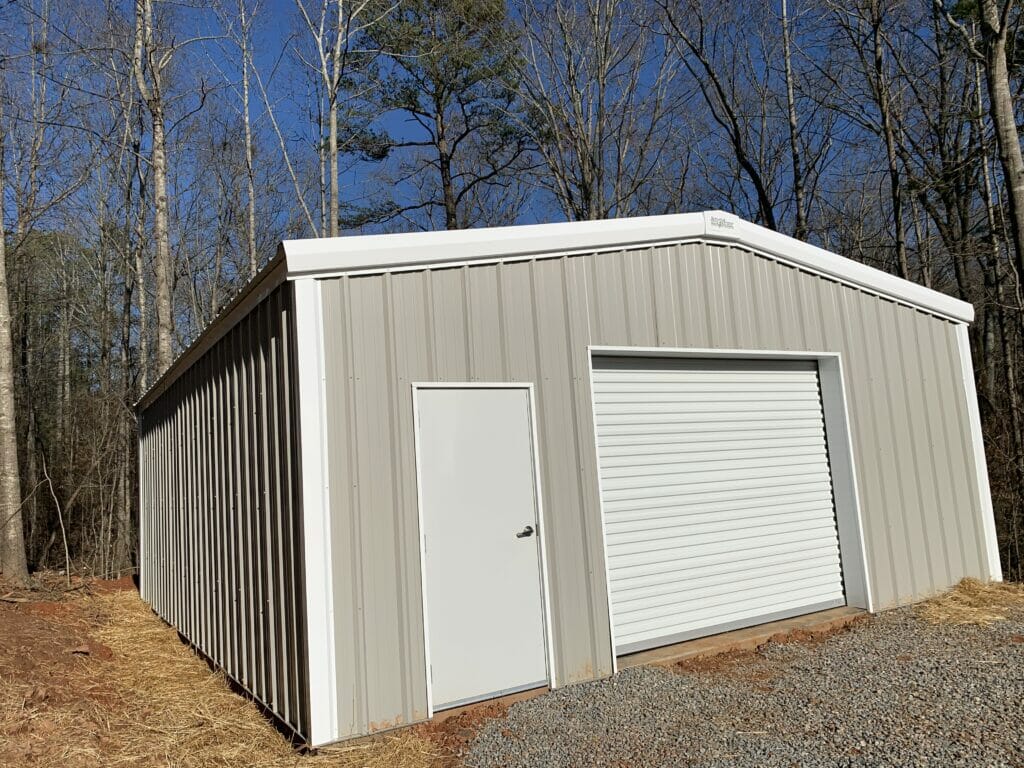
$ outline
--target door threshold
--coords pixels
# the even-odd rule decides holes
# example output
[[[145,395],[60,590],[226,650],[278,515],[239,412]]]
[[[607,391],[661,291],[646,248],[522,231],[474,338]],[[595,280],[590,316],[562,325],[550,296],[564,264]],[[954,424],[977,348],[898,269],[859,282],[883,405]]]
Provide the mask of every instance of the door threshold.
[[[493,697],[481,699],[441,710],[435,711],[429,722],[436,723],[441,722],[449,718],[486,707],[507,707],[518,702],[534,698],[550,691],[550,686],[546,685],[539,686],[504,694],[499,694]]]

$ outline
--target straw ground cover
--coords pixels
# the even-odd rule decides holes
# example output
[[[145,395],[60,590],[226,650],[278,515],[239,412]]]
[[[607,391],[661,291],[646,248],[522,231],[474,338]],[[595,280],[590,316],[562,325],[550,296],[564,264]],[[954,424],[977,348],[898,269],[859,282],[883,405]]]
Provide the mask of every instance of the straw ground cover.
[[[525,705],[516,705],[508,718],[505,706],[491,705],[439,722],[308,755],[297,750],[250,701],[232,691],[222,673],[214,672],[179,640],[177,633],[154,615],[127,582],[114,589],[100,583],[61,583],[46,584],[43,597],[0,592],[0,765],[31,768],[117,766],[260,766],[402,768],[457,765],[461,757],[478,758],[481,749],[511,727],[517,712],[557,705],[562,698],[579,698],[586,712],[602,724],[593,746],[608,738],[607,718],[621,706],[630,681],[618,678],[596,686],[573,687]],[[1015,683],[1002,675],[1016,666],[995,665],[987,655],[1023,647],[1024,586],[966,581],[947,593],[913,608],[887,613],[826,644],[800,643],[806,667],[821,655],[830,676],[848,663],[828,665],[826,651],[851,645],[851,659],[899,662],[879,690],[895,691],[932,683],[933,656],[953,644],[966,663],[974,659],[982,673],[972,674],[970,685],[990,685],[992,689],[983,699],[1001,700]],[[685,700],[699,723],[719,709],[714,700],[728,680],[710,670],[694,670],[693,683],[709,691],[695,700],[689,687]],[[737,706],[748,706],[759,687],[786,677],[787,661],[768,654],[762,661],[772,673],[752,688],[744,683],[736,692]],[[579,725],[554,712],[547,737],[528,729],[532,739],[550,751],[562,736],[571,737]],[[790,698],[813,694],[816,676],[800,677],[797,664]],[[942,676],[952,701],[965,700],[959,683]],[[872,645],[885,640],[893,648],[872,654]],[[921,645],[921,637],[938,637],[930,651]],[[679,714],[679,703],[666,711],[674,723]],[[903,705],[886,707],[886,712],[905,712]],[[594,693],[607,688],[608,699]],[[916,669],[920,679],[907,676]]]
[[[379,737],[353,746],[330,747],[313,755],[300,753],[270,723],[254,704],[232,691],[222,673],[214,672],[179,640],[176,633],[151,613],[134,591],[123,590],[104,594],[86,594],[65,602],[0,604],[0,721],[0,766],[40,766],[222,766],[414,768],[448,762],[435,742],[409,731]]]
[[[917,606],[916,613],[920,618],[935,624],[974,625],[986,626],[1006,619],[1015,612],[1024,610],[1024,584],[1004,582],[983,582],[970,578],[965,578],[954,588]]]

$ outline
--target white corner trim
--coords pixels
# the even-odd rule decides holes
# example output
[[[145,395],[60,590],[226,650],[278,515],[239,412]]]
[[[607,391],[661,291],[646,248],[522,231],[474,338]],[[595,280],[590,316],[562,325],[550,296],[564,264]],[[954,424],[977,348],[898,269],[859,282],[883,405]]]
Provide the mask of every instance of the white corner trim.
[[[139,478],[138,486],[139,518],[138,556],[139,568],[138,572],[140,597],[144,602],[149,603],[149,572],[151,567],[148,560],[149,554],[148,538],[149,533],[148,518],[151,512],[146,500],[149,493],[150,473],[146,459],[149,453],[144,447],[143,424],[144,417],[140,412],[137,423],[137,463]]]
[[[535,258],[546,258],[643,246],[652,247],[694,242],[735,244],[812,273],[960,322],[972,322],[974,315],[973,305],[752,223],[720,210],[696,213],[448,231],[356,236],[283,241],[281,247],[286,259],[288,279],[383,272]]]
[[[303,530],[307,632],[307,654],[310,706],[310,745],[315,747],[338,740],[338,732],[333,585],[331,563],[331,536],[325,419],[324,355],[320,283],[314,279],[308,278],[294,281],[295,299],[295,328],[297,357]]]
[[[985,453],[968,330],[966,324],[957,324],[956,329],[957,343],[960,357],[962,378],[966,401],[966,411],[969,424],[976,478],[976,488],[979,496],[981,521],[984,534],[989,576],[994,582],[1003,580],[987,466]]]

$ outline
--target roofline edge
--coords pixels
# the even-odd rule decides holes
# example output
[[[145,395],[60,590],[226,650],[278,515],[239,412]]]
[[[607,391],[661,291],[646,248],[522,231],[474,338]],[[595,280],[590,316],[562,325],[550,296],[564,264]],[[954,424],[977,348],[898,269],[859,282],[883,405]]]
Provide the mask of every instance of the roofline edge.
[[[423,269],[526,258],[544,258],[637,246],[701,241],[737,244],[805,270],[956,322],[971,323],[976,315],[972,304],[740,218],[725,211],[716,210],[697,213],[477,229],[355,236],[284,241],[281,245],[290,279],[305,277],[320,278],[354,274],[366,274]]]

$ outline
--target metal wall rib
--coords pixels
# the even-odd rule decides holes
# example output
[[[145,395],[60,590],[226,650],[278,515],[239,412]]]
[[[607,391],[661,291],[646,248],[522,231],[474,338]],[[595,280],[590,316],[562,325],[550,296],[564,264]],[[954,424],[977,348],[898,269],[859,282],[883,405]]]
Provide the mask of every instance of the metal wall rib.
[[[298,435],[293,287],[287,283],[276,288],[140,414],[140,490],[142,511],[141,570],[142,596],[162,618],[301,737],[309,737],[309,709]]]
[[[411,384],[416,381],[531,381],[536,385],[542,485],[548,522],[547,546],[557,681],[563,683],[610,674],[611,653],[590,389],[588,345],[748,349],[841,352],[874,601],[880,608],[908,602],[952,584],[965,575],[987,577],[981,519],[954,324],[736,247],[692,244],[580,256],[325,279],[322,284],[335,595],[340,734],[355,735],[420,719],[426,711]]]

